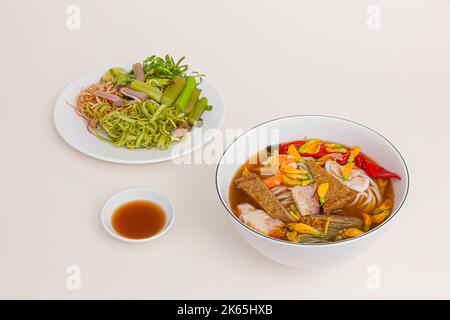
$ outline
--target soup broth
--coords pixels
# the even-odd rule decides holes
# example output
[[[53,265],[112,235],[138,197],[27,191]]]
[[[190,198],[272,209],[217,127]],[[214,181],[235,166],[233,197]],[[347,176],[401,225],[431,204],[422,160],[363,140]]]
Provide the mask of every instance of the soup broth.
[[[374,228],[389,217],[394,203],[394,192],[391,180],[400,178],[395,174],[383,168],[373,160],[361,152],[359,147],[349,147],[339,143],[325,142],[316,139],[282,144],[275,148],[264,157],[256,156],[248,160],[236,173],[230,186],[229,199],[234,215],[249,227],[262,234],[293,242],[316,243],[338,241],[360,235]]]

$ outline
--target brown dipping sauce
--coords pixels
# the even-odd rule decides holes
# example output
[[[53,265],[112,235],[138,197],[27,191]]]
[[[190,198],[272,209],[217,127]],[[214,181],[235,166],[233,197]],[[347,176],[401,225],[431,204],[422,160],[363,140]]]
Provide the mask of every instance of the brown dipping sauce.
[[[144,239],[155,235],[161,231],[166,222],[166,216],[164,210],[157,204],[149,201],[141,200],[126,203],[116,209],[112,216],[112,226],[115,231],[122,236],[131,239]]]

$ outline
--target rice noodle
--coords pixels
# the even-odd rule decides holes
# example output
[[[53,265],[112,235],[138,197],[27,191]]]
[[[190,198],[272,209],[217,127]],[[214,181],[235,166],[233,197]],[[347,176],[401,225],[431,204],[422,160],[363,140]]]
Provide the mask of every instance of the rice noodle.
[[[286,186],[282,185],[283,186],[275,187],[272,189],[271,190],[274,195],[276,195],[286,190],[287,188]]]
[[[308,172],[308,175],[309,179],[313,179],[313,177],[308,167],[305,163],[299,162],[297,163],[299,167],[303,168],[304,170]],[[306,157],[303,159],[307,159]]]
[[[284,199],[291,197],[292,197],[292,196],[290,192],[285,192],[277,196],[277,199],[281,200]]]
[[[291,189],[284,185],[280,185],[282,186],[274,187],[270,190],[280,202],[283,206],[287,207],[294,203],[293,202],[293,201]]]
[[[279,202],[281,203],[281,204],[286,207],[290,206],[293,202],[293,199],[285,199]]]

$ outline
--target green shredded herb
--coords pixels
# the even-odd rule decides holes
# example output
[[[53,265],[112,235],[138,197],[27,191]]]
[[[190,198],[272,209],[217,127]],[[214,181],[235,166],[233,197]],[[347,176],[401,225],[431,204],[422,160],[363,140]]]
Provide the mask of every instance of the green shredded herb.
[[[166,55],[164,58],[153,55],[143,60],[143,68],[145,76],[147,80],[152,79],[173,79],[178,76],[185,76],[188,69],[188,65],[182,64],[185,58],[185,57],[180,58],[176,63],[172,56]],[[195,71],[190,71],[191,75],[199,79],[200,82],[202,82],[204,75],[199,73]]]
[[[177,123],[185,119],[185,114],[178,112],[176,108],[169,106],[157,104],[151,101],[141,102],[143,103],[134,102],[130,108],[113,111],[100,117],[99,128],[95,133],[99,138],[112,144],[118,147],[124,146],[129,149],[146,148],[153,148],[166,149],[174,142],[171,131],[177,128]]]
[[[177,76],[183,76],[188,69],[188,65],[183,65],[182,62],[185,58],[184,56],[176,62],[174,60],[171,56],[167,55],[163,58],[152,55],[143,61],[143,67],[146,79],[153,78],[168,79],[172,79]]]

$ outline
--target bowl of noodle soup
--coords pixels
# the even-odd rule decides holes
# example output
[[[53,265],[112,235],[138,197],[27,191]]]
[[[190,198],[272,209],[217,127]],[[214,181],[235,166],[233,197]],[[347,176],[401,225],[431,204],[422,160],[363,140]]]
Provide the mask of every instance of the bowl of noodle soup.
[[[228,146],[219,162],[216,172],[216,185],[218,194],[228,216],[245,241],[258,252],[272,260],[285,265],[301,268],[311,268],[324,267],[346,262],[359,253],[363,252],[381,236],[386,227],[391,224],[407,198],[409,186],[409,175],[405,161],[397,149],[385,138],[374,130],[353,121],[333,117],[317,115],[301,115],[280,118],[257,125],[240,136]],[[244,202],[244,206],[256,207],[253,212],[271,211],[269,205],[257,197],[250,199],[251,189],[246,195],[236,196],[237,192],[241,192],[247,187],[243,183],[249,184],[250,176],[255,179],[255,173],[243,178],[243,171],[250,158],[271,146],[279,146],[280,154],[284,143],[303,139],[305,137],[342,143],[348,146],[360,146],[366,158],[375,160],[379,164],[395,173],[398,179],[391,179],[388,191],[381,191],[377,181],[358,166],[354,166],[351,175],[351,179],[342,179],[342,168],[333,161],[322,162],[323,172],[347,185],[353,179],[360,184],[350,186],[354,195],[345,208],[337,210],[337,215],[355,216],[360,213],[376,211],[385,200],[391,201],[391,209],[386,217],[357,235],[346,237],[339,236],[314,238],[309,235],[294,241],[289,241],[284,234],[268,234],[243,219],[238,207]],[[284,184],[270,189],[283,205],[289,208],[290,195],[278,197],[283,191]],[[325,216],[323,206],[315,217]],[[295,222],[284,221],[283,226],[289,226],[298,222],[291,219]],[[254,138],[264,136],[272,137],[268,141]],[[303,221],[309,217],[305,215],[299,219]],[[286,228],[288,234],[293,229]],[[338,210],[350,210],[342,213]],[[264,179],[263,175],[258,177]]]

